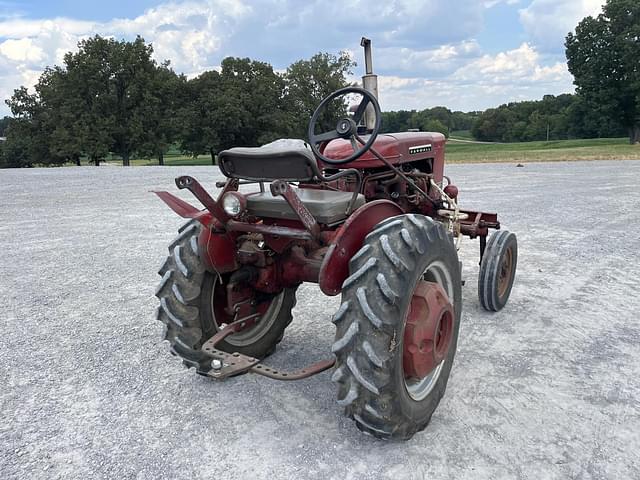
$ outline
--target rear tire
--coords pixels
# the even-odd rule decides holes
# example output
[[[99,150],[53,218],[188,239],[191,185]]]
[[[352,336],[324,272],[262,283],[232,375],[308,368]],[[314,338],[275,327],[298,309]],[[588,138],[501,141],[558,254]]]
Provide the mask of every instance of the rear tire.
[[[350,275],[343,284],[342,303],[333,320],[337,328],[332,350],[338,359],[332,380],[338,384],[338,402],[361,430],[382,439],[408,439],[427,426],[445,391],[456,349],[461,309],[461,279],[457,253],[451,237],[442,224],[422,215],[409,214],[390,218],[380,223],[366,238],[363,246],[350,262]],[[410,385],[405,377],[403,366],[404,329],[413,292],[420,279],[441,283],[454,308],[454,326],[450,348],[445,358],[423,381],[433,375],[427,384]]]
[[[496,312],[502,309],[506,304],[510,295],[515,277],[518,251],[517,239],[515,234],[505,230],[499,230],[491,235],[487,243],[480,267],[478,281],[478,294],[481,305],[486,310]]]
[[[181,357],[186,367],[195,367],[198,373],[205,374],[210,370],[211,358],[200,351],[201,346],[219,330],[212,307],[215,285],[222,277],[207,271],[199,256],[198,238],[202,228],[199,223],[192,221],[180,228],[178,237],[169,245],[169,255],[159,271],[162,279],[156,291],[160,304],[157,311],[157,319],[164,324],[163,339],[169,341],[171,353]],[[295,304],[295,289],[285,289],[273,299],[270,307],[257,324],[246,331],[231,335],[218,344],[217,348],[230,353],[237,352],[257,358],[263,358],[271,354],[283,337],[284,330],[292,321],[292,309]],[[258,328],[262,325],[269,328]]]

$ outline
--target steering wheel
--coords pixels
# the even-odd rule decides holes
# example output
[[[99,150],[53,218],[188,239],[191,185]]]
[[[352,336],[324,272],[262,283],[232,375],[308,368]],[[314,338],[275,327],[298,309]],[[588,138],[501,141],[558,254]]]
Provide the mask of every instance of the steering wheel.
[[[381,123],[381,111],[378,101],[372,93],[365,89],[357,87],[347,87],[338,90],[332,93],[321,102],[313,114],[310,121],[308,132],[309,143],[313,152],[318,159],[328,164],[335,165],[345,164],[356,160],[371,148],[379,132]],[[346,117],[339,120],[335,129],[330,131],[317,134],[315,132],[316,125],[321,112],[325,109],[330,102],[337,98],[352,93],[356,93],[364,96],[361,102],[358,106],[353,117]],[[350,139],[353,147],[354,153],[346,158],[338,160],[328,158],[321,153],[318,147],[321,144],[337,138]],[[358,149],[356,144],[357,126],[363,117],[369,103],[372,103],[375,113],[375,124],[373,129],[367,142]]]

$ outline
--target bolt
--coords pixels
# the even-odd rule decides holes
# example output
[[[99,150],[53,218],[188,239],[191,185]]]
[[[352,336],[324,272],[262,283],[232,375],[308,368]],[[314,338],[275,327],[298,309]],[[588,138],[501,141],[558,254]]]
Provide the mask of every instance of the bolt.
[[[217,359],[213,359],[211,363],[212,368],[215,370],[219,370],[222,368],[223,364],[221,360]]]

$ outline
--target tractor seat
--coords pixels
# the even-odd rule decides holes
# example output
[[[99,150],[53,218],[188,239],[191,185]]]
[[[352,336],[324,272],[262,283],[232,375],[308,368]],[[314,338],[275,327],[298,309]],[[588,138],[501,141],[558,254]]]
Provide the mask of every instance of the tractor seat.
[[[310,181],[321,175],[315,158],[310,149],[294,144],[279,144],[275,143],[259,147],[237,147],[222,151],[218,154],[219,166],[222,172],[226,177],[257,181],[269,181],[279,179],[285,181]]]
[[[319,223],[331,225],[345,220],[347,216],[346,212],[353,197],[353,192],[347,192],[306,188],[294,188],[295,192],[309,211]],[[297,216],[282,196],[274,196],[269,192],[251,194],[247,195],[247,209],[249,213],[259,217],[298,220]],[[358,194],[353,210],[365,204],[365,198],[362,194]]]
[[[261,182],[279,180],[290,182],[315,182],[321,179],[325,181],[347,175],[360,175],[356,170],[346,170],[329,178],[324,178],[319,168],[315,157],[310,149],[305,147],[305,143],[300,140],[280,140],[261,147],[236,147],[220,152],[218,159],[221,171],[226,177]],[[347,192],[306,188],[294,188],[295,192],[309,211],[319,223],[331,225],[346,220],[346,212],[353,197],[353,192]],[[297,216],[283,197],[273,195],[269,192],[251,194],[247,195],[247,209],[251,214],[260,217],[298,220]],[[364,195],[358,194],[353,208],[354,210],[365,203]]]

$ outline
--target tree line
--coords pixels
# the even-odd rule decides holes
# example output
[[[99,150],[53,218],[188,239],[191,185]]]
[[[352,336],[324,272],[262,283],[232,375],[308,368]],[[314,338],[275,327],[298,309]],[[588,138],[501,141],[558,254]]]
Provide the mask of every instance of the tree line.
[[[131,157],[157,158],[160,165],[170,147],[177,145],[182,152],[191,155],[210,154],[213,161],[217,152],[230,147],[259,145],[283,137],[305,137],[309,116],[323,97],[348,84],[347,78],[355,64],[346,53],[337,54],[319,53],[309,59],[295,62],[282,74],[274,71],[271,65],[246,58],[224,58],[220,70],[207,71],[192,79],[175,73],[168,62],[159,64],[152,59],[153,48],[140,37],[130,42],[95,36],[79,43],[77,52],[65,54],[63,65],[47,68],[40,77],[32,94],[24,87],[18,88],[7,102],[14,117],[4,119],[1,124],[6,141],[1,143],[0,166],[14,167],[40,165],[58,165],[70,162],[79,164],[83,158],[98,166],[111,153],[120,156],[124,165],[129,165]]]
[[[470,112],[452,111],[446,107],[438,106],[439,107],[430,108],[419,111],[414,110],[408,111],[404,110],[384,112],[382,114],[382,128],[385,133],[405,131],[415,129],[422,131],[440,132],[448,137],[453,131],[467,130],[471,130],[483,112]]]
[[[597,105],[589,105],[581,95],[564,94],[559,96],[547,95],[541,100],[509,103],[482,113],[472,127],[472,135],[476,140],[495,142],[524,142],[533,141],[620,137],[625,135],[626,131],[619,121],[614,118],[601,114]]]
[[[526,142],[533,141],[620,137],[626,135],[627,131],[619,120],[601,111],[600,105],[589,104],[582,95],[564,94],[559,96],[547,95],[540,101],[532,101],[513,102],[483,111],[471,112],[452,111],[443,106],[421,110],[383,112],[382,126],[385,132],[405,131],[411,129],[439,132],[448,137],[460,131],[469,131],[475,140],[491,142]]]

